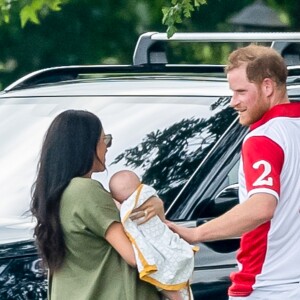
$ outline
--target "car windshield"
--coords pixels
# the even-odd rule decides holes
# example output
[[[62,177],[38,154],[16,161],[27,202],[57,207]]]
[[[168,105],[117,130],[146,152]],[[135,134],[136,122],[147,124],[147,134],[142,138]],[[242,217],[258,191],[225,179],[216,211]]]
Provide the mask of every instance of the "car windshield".
[[[126,96],[120,97],[105,96],[81,97],[50,97],[45,96],[36,98],[9,98],[1,100],[0,109],[0,136],[1,140],[0,157],[0,219],[13,218],[28,214],[30,199],[31,187],[35,179],[40,150],[45,133],[49,125],[56,115],[67,109],[81,109],[90,111],[98,115],[102,122],[105,132],[113,135],[112,147],[108,149],[106,160],[107,172],[93,174],[93,178],[102,182],[106,189],[109,178],[115,171],[126,168],[135,170],[144,182],[153,186],[164,201],[167,207],[174,198],[204,157],[223,133],[235,117],[233,110],[228,107],[229,97],[218,97],[214,96],[204,97],[197,96],[181,97],[157,97]]]

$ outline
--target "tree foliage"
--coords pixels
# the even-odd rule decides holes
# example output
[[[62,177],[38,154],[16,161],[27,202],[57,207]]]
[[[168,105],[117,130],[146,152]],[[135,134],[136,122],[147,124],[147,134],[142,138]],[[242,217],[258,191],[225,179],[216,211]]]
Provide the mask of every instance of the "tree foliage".
[[[61,9],[61,5],[69,1],[67,0],[0,0],[0,24],[5,23],[9,23],[11,18],[11,14],[18,13],[20,18],[21,26],[24,27],[28,21],[33,22],[31,23],[39,24],[39,14],[46,14],[50,11],[58,11]]]
[[[61,5],[66,3],[70,0],[0,0],[0,26],[2,22],[8,23],[10,20],[10,16],[14,10],[19,11],[21,26],[24,27],[28,21],[36,24],[40,24],[40,14],[44,14],[50,11],[61,11]],[[177,31],[176,24],[181,23],[184,18],[191,18],[191,13],[201,5],[206,4],[206,0],[171,0],[172,7],[168,7],[166,6],[162,8],[163,16],[162,23],[167,25],[167,32],[169,38]]]
[[[246,6],[252,4],[254,0],[208,0],[118,0],[110,1],[88,0],[0,0],[0,42],[1,46],[0,57],[0,90],[27,73],[48,67],[75,64],[110,64],[115,63],[130,64],[137,39],[140,34],[149,31],[156,31],[163,32],[167,30],[169,37],[176,31],[189,32],[217,32],[234,30],[228,22],[229,17],[238,12]],[[230,50],[223,46],[190,44],[185,48],[176,47],[175,52],[170,54],[170,62],[201,63],[223,63],[223,59]],[[291,0],[265,0],[266,4],[275,9],[283,18],[289,22],[291,31],[297,31],[300,27],[300,20],[297,15],[300,8],[300,2]],[[177,60],[172,60],[174,56]]]
[[[73,0],[64,4],[63,9],[54,13],[40,11],[39,17],[40,25],[35,24],[30,19],[22,29],[20,25],[20,15],[11,13],[9,24],[2,24],[0,32],[0,43],[2,47],[0,54],[0,74],[3,88],[15,80],[35,70],[49,67],[66,65],[131,63],[131,58],[138,35],[138,25],[143,15],[139,7],[135,7],[135,1],[121,0],[108,1],[90,0]]]
[[[179,23],[183,23],[182,22],[184,18],[189,18],[191,17],[191,13],[195,11],[195,9],[197,9],[202,5],[206,4],[206,0],[172,0],[171,2],[172,6],[170,7],[163,7],[162,10],[163,14],[163,18],[162,20],[163,24],[167,25],[167,35],[169,39],[177,30],[177,27],[175,26]]]

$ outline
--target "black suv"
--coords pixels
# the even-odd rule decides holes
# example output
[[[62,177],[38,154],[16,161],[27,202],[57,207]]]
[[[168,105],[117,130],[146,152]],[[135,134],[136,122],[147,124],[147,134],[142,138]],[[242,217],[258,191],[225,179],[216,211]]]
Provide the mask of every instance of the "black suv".
[[[295,33],[271,34],[256,33],[216,34],[175,34],[171,40],[167,40],[166,34],[148,33],[141,36],[137,44],[132,65],[71,66],[46,69],[27,75],[6,88],[0,95],[0,137],[1,141],[0,156],[1,163],[0,176],[0,299],[46,299],[47,287],[47,277],[37,253],[32,235],[33,221],[29,215],[30,189],[35,177],[38,156],[44,134],[50,123],[57,114],[66,109],[83,109],[91,111],[100,116],[106,132],[113,134],[113,144],[107,155],[108,168],[107,173],[95,174],[94,178],[101,181],[106,187],[109,178],[115,171],[126,168],[133,169],[138,173],[144,182],[156,188],[161,198],[165,201],[166,215],[168,219],[190,226],[205,222],[225,212],[238,202],[237,167],[239,162],[241,143],[248,129],[238,125],[236,112],[229,107],[231,94],[221,65],[168,65],[166,45],[173,41],[197,42],[210,41],[243,42],[258,41],[271,42],[286,59],[289,65],[289,95],[296,101],[300,100],[299,69],[299,57],[298,44],[300,35]],[[202,244],[197,255],[192,287],[195,299],[226,300],[230,272],[236,268],[235,254],[240,242],[238,238]]]

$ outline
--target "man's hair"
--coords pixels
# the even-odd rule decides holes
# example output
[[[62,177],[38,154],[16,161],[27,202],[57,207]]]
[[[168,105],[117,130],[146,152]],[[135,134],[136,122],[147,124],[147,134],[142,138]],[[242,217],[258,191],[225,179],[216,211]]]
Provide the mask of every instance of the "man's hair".
[[[261,84],[265,78],[270,78],[276,83],[279,88],[285,87],[286,83],[287,75],[287,68],[283,58],[277,51],[272,48],[253,44],[248,45],[250,46],[243,47],[236,50],[231,53],[228,59],[228,62],[225,71],[227,73],[233,69],[239,67],[244,64],[246,64],[246,71],[247,77],[249,81],[257,84]]]

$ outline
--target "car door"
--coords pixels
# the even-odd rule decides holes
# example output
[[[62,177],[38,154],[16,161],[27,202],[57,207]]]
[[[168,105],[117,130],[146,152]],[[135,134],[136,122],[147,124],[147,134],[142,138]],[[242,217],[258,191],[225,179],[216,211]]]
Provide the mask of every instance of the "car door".
[[[211,151],[198,168],[183,189],[166,214],[167,219],[180,223],[185,226],[196,226],[206,222],[222,214],[238,203],[238,171],[241,143],[248,129],[239,125],[237,120],[235,120]],[[200,250],[195,257],[195,267],[192,288],[196,299],[227,299],[227,290],[230,284],[229,274],[236,269],[235,253],[239,246],[239,236],[233,239],[199,244]]]

